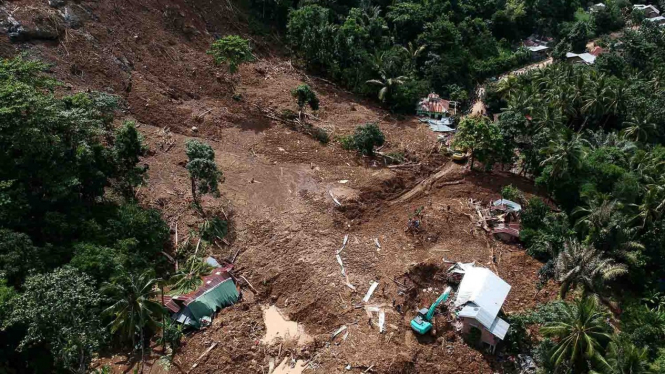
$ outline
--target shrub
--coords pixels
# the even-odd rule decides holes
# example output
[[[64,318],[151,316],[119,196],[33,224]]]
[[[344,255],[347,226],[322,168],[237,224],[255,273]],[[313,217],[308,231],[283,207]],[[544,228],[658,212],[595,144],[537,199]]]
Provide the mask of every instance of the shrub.
[[[311,132],[311,135],[322,144],[326,144],[329,143],[330,139],[329,135],[324,129],[318,128],[313,128]]]
[[[235,73],[241,63],[253,61],[254,57],[251,52],[249,41],[242,38],[236,35],[229,35],[215,41],[207,52],[207,54],[212,55],[215,63],[220,64],[224,63],[228,64],[230,73]]]
[[[302,111],[306,105],[309,105],[312,110],[319,110],[319,100],[315,93],[311,89],[307,84],[300,84],[298,87],[291,91],[292,97],[296,98],[299,111],[303,112]]]
[[[372,156],[374,153],[374,147],[383,145],[385,143],[385,139],[384,135],[376,124],[367,124],[362,126],[357,127],[353,136],[353,140],[354,148],[356,149],[364,155]]]
[[[523,193],[517,188],[511,185],[508,185],[503,187],[501,194],[502,198],[505,199],[517,202],[521,204],[523,204],[523,203],[525,199]]]
[[[228,231],[228,222],[217,217],[213,217],[213,218],[205,220],[200,226],[200,234],[202,239],[208,242],[213,242],[218,239],[221,240],[227,235]]]
[[[337,138],[337,139],[341,146],[343,150],[351,150],[355,148],[353,137],[352,135],[347,135],[349,136],[341,136]]]

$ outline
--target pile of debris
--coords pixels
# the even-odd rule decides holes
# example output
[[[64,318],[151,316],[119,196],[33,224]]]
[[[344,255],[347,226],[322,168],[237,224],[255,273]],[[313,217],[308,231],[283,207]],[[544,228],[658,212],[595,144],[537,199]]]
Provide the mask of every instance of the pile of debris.
[[[483,206],[481,202],[470,199],[469,204],[476,212],[478,216],[477,225],[487,232],[492,234],[496,238],[505,242],[511,242],[519,240],[521,226],[520,223],[520,213],[522,209],[521,205],[512,201],[505,199],[501,199],[494,201],[486,206]]]

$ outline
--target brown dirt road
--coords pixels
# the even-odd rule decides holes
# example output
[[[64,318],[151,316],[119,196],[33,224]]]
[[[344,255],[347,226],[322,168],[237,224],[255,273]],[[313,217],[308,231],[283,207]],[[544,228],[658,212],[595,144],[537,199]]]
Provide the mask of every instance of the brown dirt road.
[[[416,338],[407,325],[417,308],[430,304],[446,284],[435,277],[437,270],[448,266],[442,260],[475,261],[496,271],[513,287],[504,309],[508,312],[521,310],[553,296],[550,287],[536,291],[537,271],[541,264],[525,255],[522,249],[493,241],[468,218],[473,212],[465,203],[470,198],[486,201],[498,197],[501,187],[511,182],[531,192],[528,182],[507,174],[469,172],[445,159],[437,151],[436,136],[413,119],[399,120],[377,106],[297,70],[287,58],[280,57],[276,39],[248,34],[246,18],[234,4],[199,0],[84,1],[75,4],[87,14],[82,28],[63,31],[58,41],[37,41],[19,44],[0,43],[0,52],[7,57],[21,51],[53,63],[52,71],[72,91],[95,89],[122,95],[127,105],[120,116],[137,121],[152,152],[144,161],[150,166],[148,184],[137,193],[142,204],[160,209],[167,223],[183,232],[196,229],[202,219],[192,211],[183,142],[194,137],[207,141],[216,150],[216,161],[225,175],[221,198],[204,197],[203,206],[212,213],[220,208],[233,212],[231,246],[209,247],[210,254],[222,259],[240,250],[236,268],[259,292],[254,296],[247,288],[245,301],[218,314],[211,328],[187,337],[169,372],[213,373],[260,373],[267,369],[270,358],[278,356],[277,362],[290,355],[307,361],[316,373],[345,372],[348,364],[353,372],[402,373],[435,371],[449,373],[502,371],[498,360],[466,346],[459,337],[428,339]],[[288,91],[305,81],[320,95],[321,109],[312,123],[334,136],[350,134],[357,125],[376,121],[388,138],[383,152],[399,151],[422,165],[412,168],[390,169],[377,162],[343,150],[335,141],[323,146],[312,138],[265,117],[262,110],[296,110]],[[215,35],[238,33],[253,40],[258,61],[241,67],[238,76],[228,76],[222,67],[214,67],[205,52]],[[291,345],[265,347],[258,343],[265,331],[260,308],[271,303],[302,324],[315,341],[304,348]],[[372,281],[380,283],[369,304],[382,306],[386,313],[386,333],[380,334],[376,326],[368,324],[367,312],[357,307]],[[394,281],[406,282],[404,275],[424,263],[433,266],[421,281],[427,288],[416,287],[407,295]],[[43,1],[31,0],[16,4],[15,15],[20,20],[54,11]],[[405,232],[406,222],[416,208],[423,206],[423,231],[414,236]],[[446,175],[395,204],[388,204],[444,167]],[[356,293],[345,286],[335,254],[347,234],[350,241],[340,255]],[[331,342],[329,334],[345,323],[350,328],[347,340]],[[116,356],[106,358],[117,372],[129,366]],[[191,365],[214,341],[219,344],[192,370]],[[341,198],[343,206],[337,208],[328,194],[331,190]],[[244,99],[233,101],[232,82]],[[374,239],[382,245],[378,251]]]

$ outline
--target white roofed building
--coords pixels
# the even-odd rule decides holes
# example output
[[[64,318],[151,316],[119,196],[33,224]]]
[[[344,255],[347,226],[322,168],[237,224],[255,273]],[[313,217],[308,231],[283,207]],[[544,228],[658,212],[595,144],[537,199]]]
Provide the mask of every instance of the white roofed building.
[[[487,268],[471,267],[466,269],[458,290],[454,306],[462,308],[458,315],[462,323],[462,334],[469,334],[474,328],[480,330],[480,339],[493,353],[498,342],[504,339],[510,326],[507,322],[497,316],[510,290],[511,286]]]

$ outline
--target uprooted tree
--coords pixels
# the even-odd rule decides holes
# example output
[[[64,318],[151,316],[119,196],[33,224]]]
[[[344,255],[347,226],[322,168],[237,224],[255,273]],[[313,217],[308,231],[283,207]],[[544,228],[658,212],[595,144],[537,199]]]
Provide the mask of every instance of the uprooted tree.
[[[311,109],[315,111],[319,109],[319,100],[314,91],[306,84],[300,84],[298,87],[291,91],[292,96],[297,100],[297,104],[299,109],[299,117],[302,117],[302,112],[306,105],[309,105]]]
[[[186,166],[190,174],[192,194],[194,202],[198,207],[199,203],[199,194],[203,194],[210,193],[214,195],[219,195],[218,183],[223,173],[217,169],[214,159],[215,155],[213,149],[207,144],[195,140],[191,140],[186,143],[186,151],[189,161]]]

